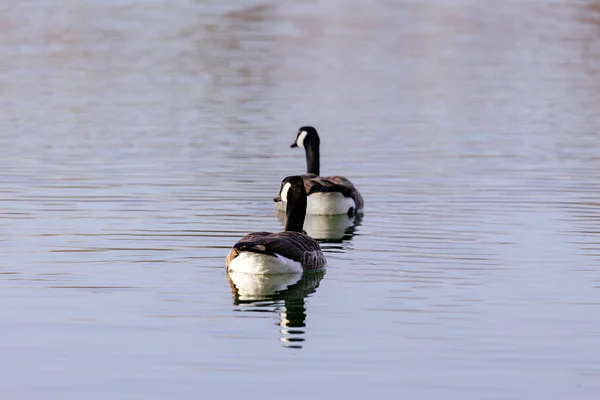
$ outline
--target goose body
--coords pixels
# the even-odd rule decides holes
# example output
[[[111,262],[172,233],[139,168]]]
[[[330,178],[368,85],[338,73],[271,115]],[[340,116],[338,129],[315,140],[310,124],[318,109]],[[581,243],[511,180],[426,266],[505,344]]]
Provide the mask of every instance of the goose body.
[[[319,176],[320,172],[320,139],[315,128],[310,126],[304,126],[299,129],[296,140],[290,147],[301,147],[305,149],[307,165],[307,173],[302,176],[304,183],[305,190],[308,196],[307,205],[307,214],[318,215],[335,215],[346,214],[350,216],[362,213],[364,209],[364,202],[360,193],[355,187],[350,180],[342,176]]]
[[[275,233],[263,232],[254,232],[246,235],[234,244],[227,257],[226,264],[228,271],[252,274],[281,274],[300,273],[307,270],[320,270],[325,268],[326,260],[317,242],[309,236],[302,233],[302,229],[306,213],[307,198],[302,177],[298,176],[284,178],[281,185],[280,194],[274,200],[278,202],[286,202],[286,221],[284,231]]]

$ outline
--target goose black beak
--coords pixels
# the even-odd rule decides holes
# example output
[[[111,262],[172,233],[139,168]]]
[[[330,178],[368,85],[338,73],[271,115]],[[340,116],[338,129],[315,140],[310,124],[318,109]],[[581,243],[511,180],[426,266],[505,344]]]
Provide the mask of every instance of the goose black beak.
[[[289,147],[294,148],[298,147],[297,143],[294,142],[294,143]]]
[[[275,202],[281,202],[282,200],[280,196],[279,195],[273,198],[274,203]]]

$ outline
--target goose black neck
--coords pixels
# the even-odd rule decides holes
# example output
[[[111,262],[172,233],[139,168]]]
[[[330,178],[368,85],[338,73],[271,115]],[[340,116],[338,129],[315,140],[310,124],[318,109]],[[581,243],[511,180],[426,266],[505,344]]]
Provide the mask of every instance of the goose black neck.
[[[300,195],[294,198],[288,198],[286,209],[285,231],[303,232],[303,227],[306,213],[307,201],[306,193],[304,192],[304,188],[302,186]]]
[[[306,148],[307,173],[311,173],[320,176],[320,157],[319,142],[311,142]]]

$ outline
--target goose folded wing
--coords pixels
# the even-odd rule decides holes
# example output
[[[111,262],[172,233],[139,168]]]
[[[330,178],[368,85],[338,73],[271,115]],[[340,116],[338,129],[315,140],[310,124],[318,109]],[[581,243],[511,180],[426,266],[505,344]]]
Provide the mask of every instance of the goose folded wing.
[[[344,177],[340,176],[332,176],[324,178],[336,184],[336,185],[344,187],[344,192],[342,192],[344,196],[352,198],[355,202],[357,210],[362,210],[364,206],[364,201],[359,191],[358,191],[350,180]]]
[[[343,193],[347,191],[350,186],[346,185],[342,185],[337,182],[326,177],[320,177],[313,174],[308,174],[304,176],[304,183],[306,191],[308,195],[319,192],[339,192]]]
[[[315,250],[314,245],[311,246],[312,239],[305,235],[294,232],[282,232],[269,234],[265,232],[256,232],[245,236],[233,246],[239,255],[239,251],[247,251],[270,255],[280,255],[298,262],[303,262],[305,252]]]
[[[334,176],[322,177],[311,174],[303,175],[305,188],[308,195],[319,192],[338,192],[345,196],[353,199],[358,209],[362,209],[364,203],[361,195],[349,179],[341,176]]]

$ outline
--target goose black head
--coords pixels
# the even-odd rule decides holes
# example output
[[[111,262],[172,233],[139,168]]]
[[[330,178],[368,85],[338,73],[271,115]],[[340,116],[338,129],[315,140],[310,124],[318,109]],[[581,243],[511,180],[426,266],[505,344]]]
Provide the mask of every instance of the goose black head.
[[[276,202],[286,202],[298,199],[302,197],[306,197],[303,178],[300,176],[288,176],[282,180],[279,193],[273,200]]]
[[[275,203],[281,201],[286,202],[286,214],[285,231],[293,231],[302,233],[306,213],[307,201],[307,196],[305,191],[303,178],[300,176],[289,176],[284,178],[281,184],[279,195],[274,198]]]
[[[311,126],[303,126],[298,131],[296,141],[291,146],[292,148],[297,147],[301,147],[305,149],[307,168],[307,173],[311,174],[320,175],[320,157],[319,152],[320,140],[315,128]]]
[[[310,126],[303,126],[298,130],[297,137],[294,143],[289,147],[293,148],[298,147],[307,148],[309,144],[318,146],[320,141],[318,136],[317,131],[314,127]]]

